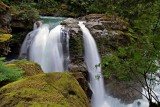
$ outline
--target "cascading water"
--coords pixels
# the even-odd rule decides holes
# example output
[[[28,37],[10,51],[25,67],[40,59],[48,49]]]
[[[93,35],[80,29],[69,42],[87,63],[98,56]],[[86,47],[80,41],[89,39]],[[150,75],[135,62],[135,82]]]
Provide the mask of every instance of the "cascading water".
[[[42,26],[38,28],[38,31],[36,35],[32,41],[32,42],[29,48],[29,60],[35,62],[39,63],[42,67],[43,70],[43,60],[45,49],[47,39],[48,33],[49,35],[49,30],[47,26],[43,25]]]
[[[89,31],[82,22],[79,22],[79,25],[83,33],[84,47],[85,53],[85,57],[84,55],[85,62],[87,66],[88,72],[89,70],[90,80],[90,85],[93,92],[92,101],[91,100],[92,106],[93,107],[102,107],[102,106],[105,101],[105,92],[104,88],[103,77],[101,73],[101,66],[97,67],[96,66],[96,65],[101,63],[100,59],[96,44],[94,40]]]
[[[44,58],[43,58],[44,60],[43,61],[42,68],[46,71],[44,72],[49,72],[56,71],[60,72],[64,71],[64,67],[63,64],[64,60],[63,55],[63,49],[60,37],[61,37],[61,30],[62,26],[60,25],[57,26],[53,29],[50,31],[46,45],[45,50]]]
[[[22,45],[21,51],[19,56],[20,60],[25,58],[38,63],[40,64],[44,72],[48,72],[59,71],[57,72],[63,71],[67,71],[68,69],[68,65],[70,61],[69,50],[69,39],[68,30],[67,30],[61,25],[59,25],[54,28],[50,31],[48,30],[50,29],[48,25],[42,25],[41,23],[38,23],[34,24],[34,30],[29,33],[28,34],[25,39]],[[90,78],[90,86],[93,92],[93,95],[91,101],[92,107],[148,107],[148,102],[144,99],[146,98],[136,100],[131,104],[126,105],[126,104],[121,103],[120,100],[107,95],[104,88],[103,77],[101,73],[101,66],[96,67],[96,65],[100,64],[100,59],[95,41],[89,31],[81,21],[79,25],[83,33],[84,46],[85,54],[85,62],[87,66],[89,72]],[[160,89],[156,88],[156,91]],[[158,98],[160,94],[156,94],[159,95]]]
[[[31,61],[36,62],[40,64],[44,72],[58,72],[67,71],[67,67],[69,63],[69,36],[67,31],[65,31],[63,26],[61,25],[59,25],[54,28],[50,31],[49,30],[49,26],[45,24],[40,26],[36,26],[36,24],[34,24],[34,30],[29,33],[26,37],[22,45],[19,57],[20,59],[24,59],[25,58],[30,60]]]
[[[92,107],[147,107],[148,105],[147,101],[143,99],[136,100],[131,104],[126,105],[126,104],[121,103],[120,100],[107,95],[107,93],[105,91],[104,86],[103,75],[101,73],[101,66],[96,67],[96,65],[100,64],[100,59],[97,48],[95,41],[89,31],[85,26],[83,23],[84,22],[79,22],[79,25],[83,33],[84,46],[85,54],[85,62],[87,66],[88,72],[89,70],[90,80],[90,85],[93,92],[93,95],[91,101]]]
[[[64,62],[63,65],[64,67],[64,71],[68,71],[68,66],[70,62],[69,48],[69,36],[68,31],[70,30],[63,28],[61,34],[61,41],[63,49]]]

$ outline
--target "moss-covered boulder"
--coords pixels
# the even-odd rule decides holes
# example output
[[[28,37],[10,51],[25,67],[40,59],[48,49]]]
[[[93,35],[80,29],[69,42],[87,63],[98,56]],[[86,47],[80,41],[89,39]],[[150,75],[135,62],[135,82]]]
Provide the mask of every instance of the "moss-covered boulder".
[[[7,66],[14,66],[22,69],[24,72],[22,76],[24,77],[31,76],[39,74],[42,74],[43,72],[39,64],[25,60],[17,60],[13,62],[7,64]]]
[[[0,106],[3,107],[49,107],[90,107],[89,101],[88,100],[84,92],[77,81],[76,80],[70,73],[66,72],[61,72],[63,73],[55,73],[41,74],[29,77],[25,79],[17,81],[13,83],[9,84],[5,86],[0,89],[0,99],[1,101]]]
[[[9,46],[10,40],[12,36],[11,34],[0,34],[0,56],[1,56],[9,54],[7,53],[10,52],[10,47]]]

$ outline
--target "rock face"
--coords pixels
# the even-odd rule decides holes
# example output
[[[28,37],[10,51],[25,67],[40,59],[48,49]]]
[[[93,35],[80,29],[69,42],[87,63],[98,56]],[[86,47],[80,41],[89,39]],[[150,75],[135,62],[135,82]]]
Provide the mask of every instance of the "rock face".
[[[138,92],[142,92],[141,86],[138,82],[136,83],[132,81],[133,82],[129,81],[131,82],[124,81],[120,81],[119,79],[119,81],[115,79],[116,80],[105,80],[105,85],[106,83],[105,87],[109,95],[111,95],[111,96],[116,98],[121,99],[121,102],[125,103],[129,104],[127,103],[132,103],[133,101],[137,99],[141,99],[142,97],[142,95]],[[137,90],[139,91],[136,91]]]
[[[89,101],[88,100],[84,92],[77,81],[76,80],[70,73],[49,73],[47,74],[41,74],[29,77],[7,85],[1,88],[0,91],[0,97],[1,101],[0,106],[3,107],[25,107],[23,106],[29,107],[33,106],[37,107],[46,107],[44,106],[51,107],[90,107]]]
[[[10,52],[9,42],[11,37],[13,36],[9,34],[7,34],[11,32],[10,22],[11,20],[10,9],[9,11],[10,7],[6,5],[2,2],[0,0],[0,56],[7,55],[8,53],[9,52]]]
[[[69,28],[70,38],[70,50],[71,62],[75,64],[83,63],[83,56],[84,52],[83,47],[83,42],[82,33],[79,26],[78,25],[79,21],[83,21],[86,26],[90,31],[92,35],[96,41],[99,51],[100,55],[102,55],[102,56],[107,54],[112,50],[116,50],[119,46],[123,46],[129,43],[130,43],[131,34],[130,34],[128,30],[128,26],[129,26],[127,22],[123,20],[118,17],[108,16],[104,14],[92,14],[85,16],[78,19],[69,18],[63,21],[61,24],[67,26],[65,27]]]
[[[2,2],[0,2],[0,33],[10,33],[11,32],[10,23],[11,19],[10,10],[9,12],[10,7],[6,5]]]
[[[104,55],[110,54],[111,51],[115,51],[117,50],[119,46],[125,46],[131,42],[131,39],[132,37],[129,30],[129,24],[125,21],[118,17],[105,15],[106,14],[92,14],[85,16],[77,19],[69,18],[63,21],[61,24],[66,26],[67,29],[69,29],[70,39],[70,58],[71,60],[70,71],[74,72],[75,71],[82,72],[83,76],[88,80],[90,80],[86,77],[88,77],[87,70],[85,65],[83,55],[84,57],[83,42],[82,31],[81,31],[79,26],[78,25],[79,21],[83,21],[86,26],[90,31],[90,32],[94,38],[97,44],[98,49],[101,56],[106,56]],[[110,81],[110,83],[105,80],[105,85],[106,89],[110,94],[112,96],[120,99],[124,102],[128,103],[132,102],[136,99],[142,97],[139,95],[141,94],[136,91],[132,89],[127,87],[127,84],[119,82]],[[89,96],[93,93],[86,91],[87,95]],[[84,67],[85,70],[79,70]],[[117,87],[121,87],[122,88],[117,88]],[[118,90],[115,89],[120,89]]]

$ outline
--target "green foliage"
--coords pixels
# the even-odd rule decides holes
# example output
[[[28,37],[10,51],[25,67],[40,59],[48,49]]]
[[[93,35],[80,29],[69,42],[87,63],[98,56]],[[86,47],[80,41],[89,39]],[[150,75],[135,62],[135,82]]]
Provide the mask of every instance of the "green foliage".
[[[153,87],[151,87],[152,83],[157,83],[156,78],[152,75],[157,75],[157,70],[159,69],[159,65],[155,62],[160,60],[160,40],[159,36],[160,32],[159,33],[160,25],[160,1],[156,0],[152,1],[142,0],[137,1],[133,0],[127,1],[129,0],[120,0],[119,2],[115,2],[112,4],[116,6],[114,10],[120,15],[129,20],[130,23],[132,27],[132,31],[130,28],[129,30],[136,38],[131,44],[125,47],[121,47],[116,51],[114,51],[108,55],[104,57],[102,62],[102,66],[104,69],[104,75],[109,78],[115,78],[115,77],[121,80],[130,80],[135,82],[139,82],[143,88],[147,91],[148,96],[145,96],[151,104],[152,100],[152,97],[159,104],[159,100],[153,95]]]
[[[10,82],[12,82],[21,78],[21,75],[23,72],[20,68],[12,67],[7,66],[3,61],[4,61],[4,58],[0,58],[0,82],[1,86],[6,84]]]
[[[159,56],[159,52],[155,49],[149,44],[146,45],[142,44],[134,45],[133,45],[125,47],[119,47],[118,51],[116,52],[114,52],[110,55],[104,57],[102,63],[103,68],[106,69],[104,71],[105,76],[111,78],[115,76],[122,80],[130,80],[137,79],[137,76],[139,76],[142,78],[144,74],[149,73],[157,73],[154,71],[157,71],[159,67],[157,66],[155,62]],[[140,46],[137,45],[144,45],[143,47],[139,48]]]
[[[18,17],[21,17],[21,20],[28,20],[28,21],[32,19],[34,21],[39,18],[39,13],[37,9],[35,8],[34,8],[36,4],[34,3],[22,3],[18,5],[12,5],[11,7],[13,16],[14,15],[18,15]]]

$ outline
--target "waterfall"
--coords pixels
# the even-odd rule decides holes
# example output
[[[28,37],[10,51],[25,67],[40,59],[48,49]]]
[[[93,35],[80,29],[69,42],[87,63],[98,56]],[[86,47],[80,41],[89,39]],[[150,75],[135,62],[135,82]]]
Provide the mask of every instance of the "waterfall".
[[[37,27],[35,23],[34,26],[34,30],[29,33],[28,34],[25,39],[22,45],[19,57],[19,59],[24,59],[24,58],[34,62],[36,62],[41,65],[42,68],[45,73],[52,72],[59,72],[66,71],[68,70],[69,58],[69,37],[68,33],[62,25],[59,25],[49,31],[49,26],[45,24]]]
[[[29,53],[28,57],[29,55],[29,60],[35,62],[39,63],[41,66],[43,70],[43,59],[45,52],[45,46],[47,41],[47,37],[49,33],[49,30],[47,26],[44,25],[40,27],[39,26],[37,34],[35,36],[33,40],[32,38],[32,42],[29,48]]]
[[[93,107],[102,107],[102,106],[105,101],[105,92],[104,88],[103,77],[101,73],[101,66],[96,67],[96,65],[100,64],[101,61],[100,60],[99,54],[97,48],[95,41],[89,31],[82,22],[79,22],[79,25],[83,33],[84,46],[85,54],[84,59],[87,66],[88,71],[90,76],[90,85],[93,92],[93,95],[91,100],[92,106]]]
[[[84,58],[86,63],[90,78],[90,86],[93,92],[93,97],[92,95],[91,103],[92,107],[148,107],[148,103],[146,99],[145,101],[145,98],[136,100],[132,103],[130,104],[124,104],[118,99],[112,97],[106,94],[104,87],[103,75],[101,73],[101,66],[96,67],[96,65],[100,64],[101,63],[97,47],[94,39],[87,28],[85,26],[82,22],[79,22],[79,25],[82,31],[83,35],[84,46],[85,54]]]
[[[57,25],[56,27],[51,29],[52,28],[48,25],[39,23],[34,23],[34,27],[33,31],[29,32],[26,37],[22,45],[19,57],[19,59],[27,59],[31,61],[39,63],[45,73],[52,72],[58,72],[67,71],[68,69],[68,64],[70,63],[69,46],[69,38],[68,29],[61,25]],[[126,104],[121,103],[119,99],[114,98],[110,96],[105,92],[104,85],[103,76],[101,72],[101,66],[98,66],[101,62],[97,47],[94,39],[87,28],[85,26],[82,22],[78,22],[83,34],[84,48],[85,52],[84,59],[88,69],[89,75],[90,80],[89,81],[90,87],[93,93],[92,100],[91,98],[91,103],[92,107],[148,107],[148,102],[145,98],[136,100],[131,104],[126,105]],[[155,89],[159,90],[158,88]]]
[[[69,48],[69,36],[68,32],[69,30],[63,27],[62,29],[61,36],[61,41],[63,49],[64,63],[63,62],[64,70],[64,71],[68,71],[68,66],[70,62]]]

